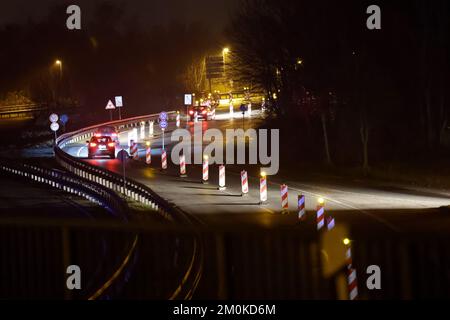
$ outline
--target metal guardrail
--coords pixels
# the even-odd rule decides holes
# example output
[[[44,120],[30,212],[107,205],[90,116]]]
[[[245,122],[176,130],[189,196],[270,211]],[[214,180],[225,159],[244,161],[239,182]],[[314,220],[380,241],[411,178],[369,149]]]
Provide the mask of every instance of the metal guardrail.
[[[4,162],[0,164],[0,170],[7,174],[17,176],[34,181],[34,182],[44,184],[56,189],[84,198],[107,209],[110,213],[126,220],[128,220],[127,215],[128,217],[127,205],[125,201],[112,191],[101,185],[96,183],[88,182],[84,179],[66,173],[48,169],[41,168],[36,166],[25,164],[13,164]]]
[[[155,211],[170,221],[177,219],[180,223],[187,217],[178,209],[162,198],[147,186],[130,179],[125,179],[120,175],[105,169],[94,166],[68,154],[62,150],[67,144],[83,141],[92,137],[97,128],[104,126],[113,126],[120,130],[126,128],[132,128],[140,126],[141,122],[153,120],[157,118],[159,114],[154,114],[122,120],[118,120],[84,128],[61,136],[57,140],[57,145],[55,148],[55,154],[57,162],[68,171],[89,181],[97,183],[109,189],[124,195]],[[176,112],[168,112],[169,118],[175,116]]]

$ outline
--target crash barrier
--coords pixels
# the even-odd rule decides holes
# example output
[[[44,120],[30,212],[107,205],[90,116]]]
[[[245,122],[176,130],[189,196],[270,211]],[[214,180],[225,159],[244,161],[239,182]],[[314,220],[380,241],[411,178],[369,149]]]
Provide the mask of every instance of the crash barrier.
[[[112,264],[120,263],[116,254],[124,240],[140,234],[139,257],[132,259],[133,267],[121,289],[107,294],[111,298],[134,299],[167,299],[169,293],[177,284],[186,267],[190,265],[190,255],[194,230],[187,228],[156,227],[146,223],[124,224],[93,221],[85,221],[75,225],[52,221],[26,222],[0,220],[0,254],[9,258],[0,260],[0,298],[62,298],[67,275],[63,263],[63,252],[60,243],[63,230],[67,232],[71,241],[69,253],[80,266],[84,283],[88,283],[92,276],[104,280],[104,273],[97,273],[92,260],[97,259],[103,238],[108,244],[103,260]],[[205,242],[205,261],[199,290],[195,297],[214,299],[258,300],[273,299],[280,300],[315,299],[337,299],[334,277],[324,276],[324,256],[317,232],[313,232],[283,229],[279,230],[234,226],[229,228],[199,230]],[[359,273],[351,280],[357,282],[359,300],[384,299],[417,299],[450,298],[450,279],[444,276],[450,268],[449,234],[400,234],[394,233],[368,234],[364,232],[359,235],[352,233],[351,237],[354,241],[352,248],[353,259],[352,266]],[[366,270],[373,265],[379,266],[381,273],[381,290],[370,290],[366,283],[370,275]],[[89,285],[79,291],[73,293],[83,298],[90,294]],[[342,267],[347,270],[345,262]]]
[[[126,220],[128,215],[126,203],[116,194],[104,186],[98,183],[89,183],[84,179],[59,171],[47,169],[27,164],[14,164],[2,162],[0,165],[0,170],[5,174],[12,176],[18,176],[36,183],[44,184],[50,187],[84,198],[93,203],[100,205],[114,215],[122,218]]]
[[[60,136],[57,140],[57,145],[55,148],[55,157],[57,162],[65,169],[73,174],[89,181],[97,183],[125,196],[155,211],[167,219],[173,221],[176,215],[178,220],[186,220],[185,215],[180,210],[169,203],[154,192],[148,187],[131,179],[122,176],[105,169],[92,165],[78,158],[72,156],[63,151],[62,148],[71,143],[82,142],[91,137],[99,127],[106,126],[114,126],[118,131],[128,128],[137,128],[143,121],[148,122],[150,118],[156,119],[160,114],[151,115],[110,122],[93,126]],[[176,112],[168,112],[169,118],[176,116]]]

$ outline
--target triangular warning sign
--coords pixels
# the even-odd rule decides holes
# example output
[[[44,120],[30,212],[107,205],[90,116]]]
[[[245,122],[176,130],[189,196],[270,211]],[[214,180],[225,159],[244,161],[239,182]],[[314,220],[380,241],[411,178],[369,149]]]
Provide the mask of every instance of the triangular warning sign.
[[[105,109],[106,110],[114,110],[116,108],[112,101],[110,99]]]

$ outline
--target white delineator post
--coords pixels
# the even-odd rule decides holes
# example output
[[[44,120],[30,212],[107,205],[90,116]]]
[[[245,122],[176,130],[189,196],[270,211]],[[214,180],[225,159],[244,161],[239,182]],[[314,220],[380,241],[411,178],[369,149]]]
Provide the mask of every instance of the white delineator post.
[[[161,166],[163,170],[166,170],[167,168],[167,154],[165,150],[162,150],[161,157]]]
[[[260,204],[262,205],[266,203],[267,201],[267,177],[265,173],[263,173],[261,174],[260,183]]]
[[[140,137],[142,140],[145,139],[145,122],[141,122],[140,131]]]
[[[306,218],[305,201],[305,196],[303,195],[299,195],[298,198],[298,218],[300,221],[304,221]]]
[[[241,182],[242,192],[242,196],[248,195],[249,191],[248,182],[248,175],[246,171],[244,169],[241,173]]]
[[[204,156],[203,161],[203,170],[202,181],[204,184],[208,183],[209,177],[209,160],[208,156]]]
[[[153,121],[149,121],[149,137],[153,137],[154,133],[154,123]]]
[[[179,128],[181,124],[181,117],[179,113],[177,113],[176,120],[176,127]]]
[[[288,203],[288,186],[284,184],[282,185],[281,186],[281,199],[282,213],[286,214],[287,213],[288,213],[289,206]]]
[[[233,119],[234,117],[234,108],[233,103],[230,103],[229,110],[229,115],[230,119]]]
[[[187,177],[186,170],[186,166],[185,155],[183,154],[184,155],[180,155],[180,177],[184,178]]]
[[[133,135],[135,142],[138,142],[139,138],[138,133],[138,129],[136,128],[134,128],[132,129]]]
[[[222,190],[220,191],[226,190],[225,170],[225,166],[223,165],[222,164],[219,168],[219,190]]]

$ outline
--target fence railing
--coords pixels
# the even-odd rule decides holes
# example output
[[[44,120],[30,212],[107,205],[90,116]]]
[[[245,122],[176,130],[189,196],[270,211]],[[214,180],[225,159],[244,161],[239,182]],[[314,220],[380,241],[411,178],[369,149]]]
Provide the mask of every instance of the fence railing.
[[[97,183],[89,182],[85,179],[59,171],[42,168],[33,165],[16,163],[2,162],[0,165],[0,169],[4,174],[28,179],[34,182],[44,184],[48,186],[86,199],[107,209],[110,213],[126,220],[128,215],[127,205],[125,201],[119,196],[109,189]]]
[[[106,126],[113,126],[120,130],[137,127],[143,122],[147,122],[152,120],[156,120],[159,114],[154,114],[129,119],[113,121],[81,129],[77,131],[65,134],[61,136],[57,139],[57,145],[55,148],[55,154],[57,162],[68,171],[89,181],[92,181],[132,199],[138,202],[161,215],[168,220],[178,220],[179,222],[186,221],[186,215],[178,209],[158,195],[147,186],[128,178],[125,179],[120,175],[105,169],[90,164],[70,155],[62,150],[66,145],[83,141],[92,137],[95,132],[99,127]],[[176,116],[176,112],[168,112],[169,118]]]

